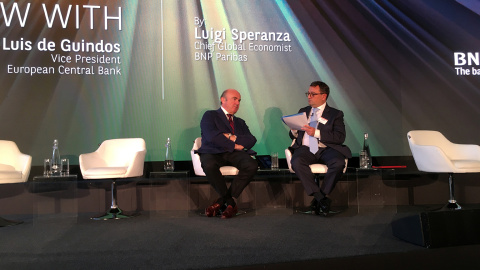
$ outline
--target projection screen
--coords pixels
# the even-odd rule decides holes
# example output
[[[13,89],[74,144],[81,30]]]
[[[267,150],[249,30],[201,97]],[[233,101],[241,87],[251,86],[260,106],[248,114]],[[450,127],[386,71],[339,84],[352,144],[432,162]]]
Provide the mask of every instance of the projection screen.
[[[0,139],[15,141],[22,152],[32,155],[34,165],[42,165],[42,160],[50,155],[53,139],[59,139],[61,155],[71,157],[71,164],[78,164],[78,154],[94,151],[103,140],[115,138],[143,137],[147,144],[146,162],[164,160],[166,138],[172,138],[175,160],[189,160],[193,140],[200,135],[200,120],[205,110],[219,109],[221,92],[228,88],[237,89],[243,97],[237,116],[245,120],[258,141],[254,150],[263,155],[278,152],[282,158],[284,149],[290,145],[289,129],[281,120],[281,116],[295,113],[308,104],[304,94],[312,81],[322,80],[332,88],[327,104],[344,111],[347,134],[346,143],[358,157],[365,132],[369,133],[372,156],[411,156],[405,134],[411,129],[428,129],[441,131],[453,142],[479,144],[480,52],[480,8],[476,1],[388,0],[227,0],[221,1],[203,0],[131,0],[125,1],[95,0],[85,1],[39,0],[35,1],[0,1],[0,28],[1,33],[0,66]]]

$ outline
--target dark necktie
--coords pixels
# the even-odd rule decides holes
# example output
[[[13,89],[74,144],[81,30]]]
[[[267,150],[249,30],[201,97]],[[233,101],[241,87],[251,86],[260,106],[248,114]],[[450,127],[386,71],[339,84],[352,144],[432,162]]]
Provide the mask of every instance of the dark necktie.
[[[231,114],[227,114],[230,126],[231,126],[232,130],[232,134],[234,134],[234,128],[233,115]]]

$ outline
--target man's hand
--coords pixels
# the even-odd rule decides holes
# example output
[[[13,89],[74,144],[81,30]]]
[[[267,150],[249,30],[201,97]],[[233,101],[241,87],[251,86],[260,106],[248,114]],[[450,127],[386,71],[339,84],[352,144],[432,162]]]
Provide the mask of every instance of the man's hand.
[[[241,145],[235,144],[235,148],[234,149],[239,151],[243,151],[245,148],[245,147]]]
[[[306,131],[304,132],[310,136],[314,136],[316,130],[315,128],[308,125],[304,125],[301,130]]]
[[[229,133],[223,133],[224,136],[230,140],[234,142],[236,141],[237,137],[236,135],[233,135]]]

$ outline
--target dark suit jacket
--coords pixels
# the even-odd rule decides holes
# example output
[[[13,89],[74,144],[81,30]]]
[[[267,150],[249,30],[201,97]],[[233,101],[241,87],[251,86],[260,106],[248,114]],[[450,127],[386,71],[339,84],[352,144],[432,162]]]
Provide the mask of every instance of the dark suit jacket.
[[[233,118],[235,130],[235,134],[237,137],[236,142],[231,141],[222,134],[225,133],[232,133],[232,130],[228,120],[221,108],[217,110],[212,110],[205,112],[200,123],[202,138],[202,144],[197,152],[202,153],[209,153],[213,154],[217,153],[232,152],[234,151],[235,144],[241,145],[248,149],[252,148],[256,142],[256,138],[251,133],[248,127],[243,119],[234,116]],[[255,154],[254,150],[249,150],[248,153]]]
[[[327,103],[323,112],[322,117],[328,120],[326,124],[318,123],[317,127],[320,131],[321,142],[328,147],[332,148],[343,154],[347,158],[351,158],[352,156],[350,149],[347,146],[343,145],[346,135],[344,120],[344,116],[343,112],[337,109],[328,106]],[[303,138],[305,132],[299,129],[297,136],[290,131],[290,136],[294,141],[291,147],[293,151],[301,146]],[[312,107],[310,106],[299,109],[299,113],[305,112],[307,116],[310,115]]]

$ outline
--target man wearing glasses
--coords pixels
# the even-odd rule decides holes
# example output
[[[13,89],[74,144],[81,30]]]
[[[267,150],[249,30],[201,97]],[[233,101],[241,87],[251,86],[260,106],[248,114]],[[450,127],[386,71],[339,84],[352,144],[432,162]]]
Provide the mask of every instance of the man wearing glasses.
[[[314,197],[312,204],[316,214],[327,216],[330,211],[331,200],[328,196],[332,191],[342,175],[345,164],[345,158],[351,158],[351,151],[347,146],[343,145],[346,135],[343,112],[337,109],[328,106],[327,101],[330,91],[328,85],[320,81],[314,81],[310,85],[307,95],[309,106],[300,109],[299,113],[305,112],[308,118],[309,125],[305,125],[301,130],[291,130],[289,134],[293,141],[292,145],[290,149],[293,153],[291,162],[292,168],[302,183],[307,194]],[[320,188],[315,182],[315,178],[309,166],[315,163],[327,164],[328,169]]]

